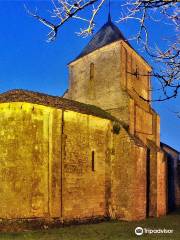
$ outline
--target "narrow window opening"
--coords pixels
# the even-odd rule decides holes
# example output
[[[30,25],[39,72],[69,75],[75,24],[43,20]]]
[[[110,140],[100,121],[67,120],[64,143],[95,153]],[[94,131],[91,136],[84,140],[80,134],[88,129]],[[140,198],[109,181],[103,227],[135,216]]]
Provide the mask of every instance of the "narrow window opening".
[[[89,75],[90,73],[89,78],[88,91],[89,99],[91,100],[95,99],[95,80],[94,82],[95,76],[95,65],[96,64],[92,63],[90,65],[90,70]]]
[[[95,153],[96,152],[92,151],[92,170],[94,173],[95,169]]]
[[[91,63],[90,66],[90,80],[93,81],[94,79],[94,63]]]
[[[134,74],[137,80],[138,79],[139,80],[140,79],[138,67],[136,67],[136,70]]]

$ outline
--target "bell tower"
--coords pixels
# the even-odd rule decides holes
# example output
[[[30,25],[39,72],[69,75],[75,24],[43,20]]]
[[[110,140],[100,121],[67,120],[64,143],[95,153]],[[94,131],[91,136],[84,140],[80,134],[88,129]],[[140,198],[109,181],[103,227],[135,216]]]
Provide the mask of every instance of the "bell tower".
[[[63,97],[85,103],[95,105],[105,110],[118,119],[131,137],[131,141],[136,145],[146,148],[146,156],[143,163],[146,168],[144,172],[147,176],[145,181],[147,190],[146,199],[146,210],[147,216],[157,216],[158,208],[160,207],[157,203],[157,192],[159,187],[157,177],[160,178],[160,167],[163,154],[159,151],[160,143],[160,119],[158,115],[152,108],[150,104],[151,94],[150,74],[151,68],[147,62],[137,53],[125,38],[116,25],[112,23],[110,16],[109,17],[107,23],[97,32],[78,57],[69,64],[69,90]],[[134,158],[134,162],[139,161],[142,156],[140,152]],[[127,141],[125,144],[122,136],[123,147],[128,146]],[[130,156],[126,156],[127,162]],[[121,156],[119,160],[122,161]]]
[[[129,129],[130,133],[137,136],[146,143],[147,138],[154,141],[159,146],[159,120],[158,116],[151,107],[150,103],[142,99],[150,100],[150,87],[151,89],[149,74],[151,72],[151,68],[145,60],[136,52],[125,38],[117,26],[111,21],[110,14],[107,23],[98,31],[79,55],[78,57],[69,64],[69,89],[64,97],[77,101],[98,106],[110,113],[126,125]]]
[[[123,109],[127,109],[127,101],[123,100],[126,96],[122,90],[120,81],[121,77],[121,58],[120,54],[122,41],[128,43],[118,28],[113,24],[109,15],[107,23],[99,30],[75,60],[72,61],[69,65],[69,90],[65,97],[78,101],[98,106],[108,111],[112,109],[117,112],[120,107],[122,112]],[[127,121],[126,117],[124,115],[122,118]]]

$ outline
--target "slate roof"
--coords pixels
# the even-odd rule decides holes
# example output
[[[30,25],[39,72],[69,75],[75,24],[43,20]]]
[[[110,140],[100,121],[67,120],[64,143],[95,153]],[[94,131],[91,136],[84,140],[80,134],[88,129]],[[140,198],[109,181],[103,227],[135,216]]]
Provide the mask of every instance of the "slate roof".
[[[95,35],[87,45],[78,56],[75,60],[76,60],[98,49],[104,46],[119,40],[124,40],[130,47],[130,45],[123,35],[119,29],[111,20],[110,15],[107,22],[107,23],[102,26],[102,27]]]
[[[60,97],[56,96],[53,96],[41,93],[30,91],[18,89],[17,90],[13,90],[0,94],[0,103],[19,102],[24,102],[31,103],[48,106],[52,107],[66,110],[70,110],[81,113],[96,116],[102,118],[108,119],[114,121],[118,121],[117,119],[107,112],[100,108],[93,105],[86,104]]]
[[[167,147],[169,149],[177,153],[178,154],[180,154],[180,152],[177,150],[166,144],[162,142],[160,142],[161,149],[162,148]]]

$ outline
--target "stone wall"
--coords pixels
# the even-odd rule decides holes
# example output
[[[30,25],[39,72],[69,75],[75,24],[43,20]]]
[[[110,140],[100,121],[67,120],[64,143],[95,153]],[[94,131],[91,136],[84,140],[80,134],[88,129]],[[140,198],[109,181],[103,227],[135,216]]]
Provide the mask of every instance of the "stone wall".
[[[59,170],[60,166],[60,140],[61,130],[60,126],[61,120],[61,110],[52,109],[47,107],[25,103],[2,103],[0,106],[0,158],[1,162],[0,167],[0,180],[1,184],[0,189],[0,200],[1,204],[0,211],[0,218],[10,219],[13,218],[40,218],[56,217],[60,215],[60,209],[59,205],[60,197],[60,187],[59,189],[60,174]]]
[[[121,71],[120,64],[121,66],[120,50],[121,46],[119,41],[118,41],[97,50],[70,64],[69,67],[70,76],[69,83],[69,90],[65,97],[75,100],[95,105],[100,107],[103,109],[108,111],[119,119],[125,122],[129,122],[129,117],[128,106],[129,98],[125,91],[121,88]],[[93,69],[91,68],[93,63]],[[93,74],[90,72],[93,71]]]
[[[158,152],[157,155],[157,216],[161,216],[166,214],[167,212],[167,176],[167,160],[164,153],[162,152]]]
[[[150,178],[149,195],[149,213],[148,213],[150,217],[156,217],[157,215],[157,149],[156,145],[152,142],[149,142],[150,156],[150,162],[149,166],[150,170]]]
[[[65,220],[82,219],[96,217],[103,217],[108,215],[108,199],[110,196],[110,175],[109,175],[111,135],[111,125],[109,120],[100,118],[93,116],[71,111],[67,111],[29,103],[2,103],[0,106],[0,155],[1,162],[0,169],[1,190],[0,199],[1,203],[0,214],[0,218],[7,219],[32,219],[37,218],[46,219],[57,218],[61,220]]]
[[[149,73],[151,72],[151,67],[127,44],[123,41],[117,41],[101,48],[73,62],[69,66],[70,75],[69,80],[69,91],[64,97],[86,103],[96,105],[109,112],[118,119],[126,123],[129,127],[130,133],[137,136],[146,144],[148,138],[153,141],[159,146],[159,126],[158,115],[153,110],[148,102],[143,100],[142,98],[147,100],[151,99],[150,89],[151,89]]]
[[[101,48],[71,63],[69,67],[70,71],[70,84],[68,93],[65,97],[79,101],[96,105],[109,112],[118,119],[126,123],[128,127],[128,134],[124,129],[120,135],[114,138],[114,147],[115,155],[112,156],[111,167],[112,204],[111,215],[126,219],[140,219],[146,216],[155,216],[165,213],[165,204],[166,198],[164,197],[161,205],[157,205],[157,200],[164,196],[163,190],[166,183],[164,169],[165,165],[158,159],[160,155],[159,151],[160,143],[160,119],[158,115],[152,108],[148,101],[151,100],[151,84],[149,75],[151,71],[151,67],[124,41],[118,41]],[[144,145],[148,146],[150,150],[148,171],[146,164],[148,160],[146,154],[147,150]],[[137,145],[135,139],[137,138],[143,142],[142,146]],[[133,205],[133,199],[138,199],[137,206]],[[149,196],[146,191],[147,181],[148,181]],[[147,170],[149,173],[149,180],[147,180]],[[137,167],[138,163],[140,167],[138,171]],[[131,133],[135,138],[130,137]],[[144,178],[144,183],[140,180]],[[160,177],[162,172],[162,178]]]
[[[1,163],[0,168],[1,192],[0,199],[1,203],[0,218],[9,219],[15,219],[19,218],[28,219],[32,218],[51,219],[58,219],[67,221],[92,218],[97,217],[109,217],[127,220],[138,220],[146,218],[146,213],[147,203],[150,207],[150,216],[155,216],[165,214],[165,200],[164,196],[165,192],[165,167],[162,156],[157,157],[158,153],[156,145],[152,142],[149,143],[150,153],[150,201],[148,204],[146,199],[147,175],[147,158],[146,154],[147,150],[145,145],[121,126],[119,133],[113,131],[113,124],[110,120],[97,117],[72,111],[58,109],[40,105],[28,103],[0,103],[0,155]],[[161,201],[157,206],[157,202]]]
[[[63,187],[62,194],[63,201],[62,208],[62,214],[64,219],[90,218],[97,216],[105,216],[107,212],[107,208],[106,195],[108,190],[106,186],[107,164],[109,164],[109,159],[107,159],[107,154],[109,146],[109,120],[102,119],[87,115],[68,111],[64,111],[64,129],[63,133],[64,137],[63,162],[63,176],[62,183]]]
[[[111,207],[112,217],[127,220],[135,220],[144,219],[146,216],[146,149],[143,145],[135,143],[135,140],[122,128],[119,135],[114,135],[114,155],[112,159],[112,170],[111,179],[112,183],[111,194]]]
[[[151,70],[151,68],[128,44],[121,40],[120,45],[120,59],[121,57],[120,65],[120,69],[121,75],[120,73],[121,84],[124,89],[130,93],[134,94],[134,98],[138,100],[139,100],[139,95],[143,98],[148,100],[151,96],[149,91],[150,85],[150,79],[148,75]]]

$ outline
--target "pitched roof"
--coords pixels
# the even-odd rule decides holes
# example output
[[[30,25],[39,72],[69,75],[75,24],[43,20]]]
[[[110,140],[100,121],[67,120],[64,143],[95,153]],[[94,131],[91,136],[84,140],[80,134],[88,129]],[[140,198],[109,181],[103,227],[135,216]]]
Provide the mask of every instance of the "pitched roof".
[[[180,154],[180,152],[177,150],[166,144],[162,142],[160,142],[160,146],[163,148],[166,147],[171,150],[177,153],[178,154]]]
[[[109,44],[119,40],[123,40],[129,45],[130,45],[121,32],[117,26],[112,22],[110,17],[109,16],[107,23],[103,25],[101,29],[98,31],[87,45],[78,56],[75,60],[76,60],[98,49]]]
[[[30,91],[18,89],[17,90],[13,90],[0,94],[0,103],[19,102],[26,102],[31,103],[48,106],[52,107],[66,110],[70,110],[81,113],[96,116],[102,118],[108,119],[113,121],[117,121],[117,119],[107,112],[100,108],[93,105],[86,104],[60,97],[56,96],[51,96],[46,94]]]

